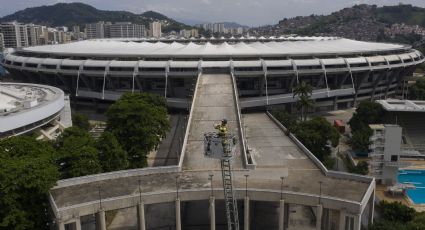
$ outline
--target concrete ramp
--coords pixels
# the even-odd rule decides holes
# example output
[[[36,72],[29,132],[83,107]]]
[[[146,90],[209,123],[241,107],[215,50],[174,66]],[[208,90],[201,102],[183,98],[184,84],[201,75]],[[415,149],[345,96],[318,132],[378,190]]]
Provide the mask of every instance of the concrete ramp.
[[[239,143],[242,139],[238,131],[239,127],[237,119],[237,111],[235,95],[233,91],[232,79],[231,75],[225,74],[204,74],[199,77],[195,94],[192,112],[192,118],[189,131],[183,165],[183,170],[216,170],[220,169],[219,160],[206,158],[204,157],[203,146],[203,134],[206,132],[211,132],[215,131],[214,124],[218,123],[225,117],[228,121],[229,133],[234,133],[237,137]],[[243,168],[242,154],[240,145],[237,146],[237,156],[234,161],[234,169]]]

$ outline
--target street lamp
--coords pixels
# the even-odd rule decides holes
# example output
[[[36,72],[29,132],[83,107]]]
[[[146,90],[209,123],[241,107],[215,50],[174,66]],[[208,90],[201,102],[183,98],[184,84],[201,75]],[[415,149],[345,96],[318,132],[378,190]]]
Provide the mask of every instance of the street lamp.
[[[320,181],[319,182],[319,204],[321,204],[321,200],[322,190],[322,183],[324,182]]]
[[[142,203],[141,188],[141,181],[139,178],[138,182],[139,196],[139,203]]]
[[[210,184],[211,192],[211,196],[213,196],[213,174],[212,171],[209,175]]]
[[[176,197],[178,200],[179,196],[179,175],[178,175],[175,177],[176,181]]]
[[[102,209],[102,201],[101,192],[100,188],[102,187],[98,186],[99,203],[100,209],[101,211]]]
[[[245,176],[245,180],[246,184],[245,189],[245,194],[247,198],[247,189],[248,179],[249,175],[247,174],[243,175]]]
[[[280,177],[281,181],[281,195],[280,200],[283,200],[283,183],[284,177],[282,176]]]

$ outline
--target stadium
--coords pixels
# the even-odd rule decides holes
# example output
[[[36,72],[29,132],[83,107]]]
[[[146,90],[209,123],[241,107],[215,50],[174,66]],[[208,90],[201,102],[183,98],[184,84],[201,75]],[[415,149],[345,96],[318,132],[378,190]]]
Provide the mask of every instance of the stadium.
[[[316,101],[316,110],[332,110],[352,107],[359,100],[375,98],[386,98],[394,94],[405,77],[411,75],[416,66],[424,61],[424,56],[419,52],[405,45],[364,42],[334,37],[276,37],[264,38],[247,37],[226,39],[213,37],[208,39],[138,39],[90,40],[66,44],[32,47],[13,51],[6,55],[2,65],[19,81],[52,85],[59,87],[72,96],[107,101],[116,100],[124,91],[138,91],[162,94],[167,98],[169,107],[187,109],[198,75],[202,73],[226,73],[235,75],[242,109],[248,108],[290,103],[297,99],[293,97],[292,90],[298,82],[304,81],[314,87],[312,98]]]
[[[355,41],[341,38],[304,37],[250,38],[233,39],[215,38],[204,39],[114,40],[92,40],[60,45],[32,47],[11,51],[4,58],[3,65],[16,80],[51,85],[61,88],[75,99],[100,102],[114,101],[124,92],[147,92],[160,94],[166,97],[169,108],[189,108],[189,113],[176,152],[177,164],[120,171],[61,180],[49,193],[51,212],[55,229],[139,229],[240,229],[227,226],[235,223],[242,229],[275,229],[358,230],[373,223],[375,196],[375,178],[329,170],[292,134],[268,112],[241,113],[242,109],[253,109],[276,105],[290,105],[298,99],[292,95],[292,88],[303,81],[314,87],[312,98],[316,101],[316,110],[329,110],[351,107],[361,100],[393,96],[404,78],[411,75],[417,65],[424,61],[423,55],[409,46]],[[213,124],[227,117],[229,131],[238,141],[228,171],[224,170],[223,161],[204,157],[204,134],[215,131]],[[232,200],[232,220],[229,216],[229,200]]]
[[[63,91],[57,88],[49,86],[41,85],[17,83],[0,83],[0,139],[32,132],[36,130],[40,131],[42,135],[40,138],[45,137],[50,140],[55,137],[55,132],[60,128],[65,128],[71,126],[69,103],[66,99]],[[48,132],[42,129],[50,125]]]

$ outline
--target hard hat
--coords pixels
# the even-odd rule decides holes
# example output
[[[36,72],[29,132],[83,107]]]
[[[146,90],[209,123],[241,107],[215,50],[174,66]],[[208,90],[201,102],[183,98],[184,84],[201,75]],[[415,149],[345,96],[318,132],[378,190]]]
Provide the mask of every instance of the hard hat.
[[[227,124],[227,119],[222,119],[222,123]]]

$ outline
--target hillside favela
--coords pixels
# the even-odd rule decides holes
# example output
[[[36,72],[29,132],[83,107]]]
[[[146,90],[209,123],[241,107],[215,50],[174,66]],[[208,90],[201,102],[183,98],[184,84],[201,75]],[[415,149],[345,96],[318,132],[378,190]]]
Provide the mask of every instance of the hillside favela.
[[[425,0],[375,0],[353,1],[313,0],[305,1],[281,0],[181,0],[148,0],[144,1],[84,0],[80,2],[48,0],[28,1],[0,0],[0,230],[425,230]]]

